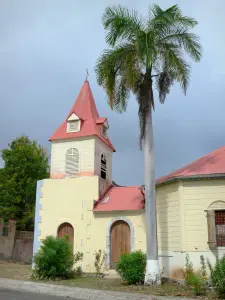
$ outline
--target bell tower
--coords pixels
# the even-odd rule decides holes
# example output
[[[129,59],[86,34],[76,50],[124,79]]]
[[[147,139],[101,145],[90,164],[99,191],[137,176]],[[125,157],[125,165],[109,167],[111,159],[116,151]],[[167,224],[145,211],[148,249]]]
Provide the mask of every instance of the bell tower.
[[[106,117],[100,118],[90,87],[89,82],[86,80],[83,85],[76,100],[67,117],[63,122],[56,130],[50,138],[51,144],[51,179],[76,178],[82,176],[91,176],[98,175],[100,179],[100,190],[104,190],[112,181],[112,155],[115,150],[108,136],[109,125]]]

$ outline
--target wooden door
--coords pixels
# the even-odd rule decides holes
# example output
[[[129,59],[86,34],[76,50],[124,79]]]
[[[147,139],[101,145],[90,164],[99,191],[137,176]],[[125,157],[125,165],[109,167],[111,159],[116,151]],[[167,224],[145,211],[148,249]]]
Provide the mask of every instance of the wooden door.
[[[74,230],[72,225],[68,223],[64,223],[60,225],[58,229],[58,238],[64,238],[62,237],[67,236],[69,237],[69,241],[71,244],[73,248],[74,240]]]
[[[111,232],[111,258],[110,265],[111,269],[115,269],[116,263],[118,262],[119,258],[122,254],[129,253],[130,251],[130,230],[129,226],[126,222],[122,221],[117,221],[112,225]]]

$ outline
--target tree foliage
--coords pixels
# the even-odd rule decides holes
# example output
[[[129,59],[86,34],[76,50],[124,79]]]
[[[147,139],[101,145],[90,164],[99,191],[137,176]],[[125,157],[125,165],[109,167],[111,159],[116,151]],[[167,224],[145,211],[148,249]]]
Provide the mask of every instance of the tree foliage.
[[[9,148],[2,150],[1,155],[4,162],[4,168],[0,170],[0,215],[4,220],[11,219],[15,219],[17,222],[17,228],[21,230],[33,230],[34,224],[35,200],[37,181],[49,177],[49,172],[48,157],[46,151],[35,141],[31,141],[25,135],[14,140],[9,144]]]
[[[191,66],[185,59],[185,53],[193,60],[197,62],[201,60],[202,48],[198,36],[190,31],[198,24],[195,19],[183,15],[181,9],[176,5],[172,6],[165,10],[161,9],[158,5],[154,4],[148,12],[147,18],[143,18],[139,13],[134,10],[129,10],[121,6],[111,6],[107,7],[103,16],[102,20],[106,33],[106,41],[111,48],[104,51],[97,61],[96,68],[97,79],[99,84],[103,86],[106,91],[111,108],[121,112],[125,111],[128,103],[128,99],[131,92],[135,94],[139,105],[140,135],[140,142],[144,137],[146,116],[152,106],[154,110],[153,81],[158,91],[159,100],[163,104],[174,82],[178,82],[185,94],[189,83]]]

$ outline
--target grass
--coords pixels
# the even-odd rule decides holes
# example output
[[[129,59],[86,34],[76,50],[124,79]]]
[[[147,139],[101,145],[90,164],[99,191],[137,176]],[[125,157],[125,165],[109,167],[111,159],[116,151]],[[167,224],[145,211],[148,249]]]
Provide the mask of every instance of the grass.
[[[48,281],[48,283],[60,285],[64,285],[72,287],[76,287],[94,289],[113,291],[122,292],[129,292],[145,294],[150,294],[164,296],[174,296],[187,297],[194,298],[191,288],[189,287],[177,284],[165,284],[161,286],[146,286],[138,285],[130,286],[125,284],[118,278],[108,278],[86,277],[79,277],[74,279],[64,280]],[[5,278],[15,279],[22,280],[31,280],[31,274],[32,274],[30,265],[24,265],[19,263],[5,262],[0,262],[0,277]],[[198,299],[217,299],[213,293],[209,293],[206,297],[198,297]]]

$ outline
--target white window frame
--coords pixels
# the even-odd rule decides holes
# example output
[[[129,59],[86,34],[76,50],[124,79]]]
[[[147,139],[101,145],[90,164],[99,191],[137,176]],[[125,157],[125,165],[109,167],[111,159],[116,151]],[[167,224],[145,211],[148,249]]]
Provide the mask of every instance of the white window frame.
[[[70,133],[75,132],[79,132],[80,130],[80,120],[70,120],[72,121],[67,121],[67,132]],[[75,129],[71,128],[71,125],[73,125],[76,124],[76,128]]]

